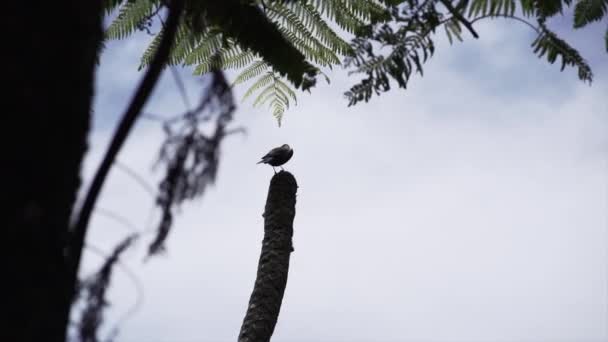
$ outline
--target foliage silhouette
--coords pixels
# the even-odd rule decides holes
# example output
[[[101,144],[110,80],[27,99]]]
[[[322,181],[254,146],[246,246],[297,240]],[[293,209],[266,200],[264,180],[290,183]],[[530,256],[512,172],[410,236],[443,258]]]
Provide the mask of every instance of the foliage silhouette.
[[[462,24],[475,39],[479,36],[473,27],[474,23],[484,19],[505,18],[524,23],[536,30],[537,37],[531,44],[533,51],[539,58],[546,57],[547,61],[552,64],[561,57],[561,71],[567,66],[577,68],[579,80],[591,83],[593,78],[591,68],[580,54],[564,40],[559,37],[546,26],[547,18],[562,13],[564,5],[571,5],[571,0],[457,0],[408,0],[392,2],[389,6],[392,19],[386,22],[370,23],[361,29],[351,43],[355,54],[344,59],[344,66],[351,69],[350,74],[363,74],[364,78],[344,93],[350,107],[362,101],[368,102],[374,94],[378,95],[391,89],[391,83],[396,82],[399,88],[406,88],[409,80],[414,73],[423,74],[423,65],[435,52],[434,36],[438,28],[443,27],[451,44],[454,38],[462,41]],[[593,21],[599,20],[606,15],[608,6],[605,0],[579,1],[576,7],[574,28],[580,28]],[[608,31],[605,45],[608,52]],[[535,24],[527,19],[532,17],[535,19]]]
[[[256,93],[254,105],[268,105],[280,125],[284,112],[296,98],[292,85],[306,90],[315,84],[317,75],[321,74],[320,68],[329,68],[340,63],[341,58],[352,53],[351,45],[330,26],[330,21],[346,32],[355,33],[363,23],[389,17],[386,9],[378,1],[344,0],[294,1],[258,1],[242,2],[231,0],[222,2],[202,1],[203,5],[191,5],[181,23],[169,61],[169,65],[195,66],[194,74],[201,75],[214,70],[245,69],[236,77],[235,86],[254,78],[259,78],[247,90],[248,95]],[[133,33],[151,18],[161,3],[157,0],[108,1],[108,11],[119,7],[119,14],[106,31],[107,39],[122,39]],[[160,31],[142,56],[140,68],[148,65],[164,33]],[[201,24],[197,17],[198,13],[206,13],[209,18],[218,18]],[[262,79],[272,82],[262,83]],[[275,46],[284,46],[280,50]]]

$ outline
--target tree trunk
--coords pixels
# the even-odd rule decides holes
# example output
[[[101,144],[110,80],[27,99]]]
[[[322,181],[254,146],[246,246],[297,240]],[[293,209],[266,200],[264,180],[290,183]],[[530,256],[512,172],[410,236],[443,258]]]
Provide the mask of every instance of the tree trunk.
[[[287,281],[290,254],[293,250],[292,244],[293,226],[295,211],[297,184],[295,179],[291,173],[282,171],[274,176],[271,181],[264,214],[265,219],[263,244],[254,289],[250,299],[248,309],[238,338],[238,342],[265,342],[270,341],[279,313]]]
[[[3,112],[2,163],[0,170],[0,215],[2,219],[3,283],[8,289],[2,292],[0,341],[64,341],[67,322],[66,309],[71,305],[66,277],[67,272],[64,252],[70,218],[79,186],[81,163],[86,150],[94,83],[95,60],[99,43],[102,38],[100,1],[71,0],[67,1],[12,1],[4,3],[0,16],[0,30],[3,34],[3,48],[0,57],[3,86],[1,108]]]

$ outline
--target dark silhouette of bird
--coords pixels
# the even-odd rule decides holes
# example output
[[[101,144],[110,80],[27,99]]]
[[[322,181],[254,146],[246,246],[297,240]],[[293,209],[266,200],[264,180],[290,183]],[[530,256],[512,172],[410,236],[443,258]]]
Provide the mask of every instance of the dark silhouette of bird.
[[[263,163],[271,165],[276,174],[275,167],[279,167],[284,171],[281,165],[285,164],[286,162],[290,160],[293,154],[293,150],[287,143],[279,147],[274,148],[264,156],[261,159],[257,164]]]

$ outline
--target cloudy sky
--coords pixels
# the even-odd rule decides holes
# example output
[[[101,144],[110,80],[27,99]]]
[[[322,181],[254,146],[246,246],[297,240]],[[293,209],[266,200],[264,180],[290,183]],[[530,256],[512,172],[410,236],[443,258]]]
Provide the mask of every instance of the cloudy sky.
[[[577,80],[575,69],[559,73],[559,68],[535,57],[529,48],[534,33],[524,25],[500,21],[478,24],[481,38],[450,46],[442,36],[436,54],[426,66],[424,78],[414,77],[408,90],[394,90],[368,103],[348,108],[342,94],[355,80],[339,70],[331,74],[332,82],[299,96],[298,106],[288,111],[280,129],[267,109],[253,109],[250,102],[238,104],[234,125],[244,127],[248,134],[231,136],[224,142],[217,183],[199,200],[183,206],[171,233],[166,254],[143,263],[147,237],[123,261],[144,287],[140,291],[125,271],[116,271],[109,297],[111,305],[104,327],[106,333],[121,321],[120,342],[235,342],[253,285],[263,234],[263,210],[272,168],[254,164],[271,148],[288,142],[296,152],[286,168],[295,175],[299,184],[294,246],[288,284],[273,341],[483,342],[595,342],[608,341],[608,63],[602,38],[606,22],[572,33],[570,20],[552,21],[551,26],[576,46],[592,65],[596,77],[592,87]],[[150,37],[143,34],[109,45],[98,71],[94,129],[84,174],[89,179],[141,75],[136,65]],[[129,231],[103,213],[111,212],[124,216],[140,229],[146,229],[157,217],[151,196],[121,169],[114,169],[105,187],[88,238],[90,244],[107,251]],[[162,173],[151,169],[163,136],[158,123],[140,121],[118,159],[154,184]],[[174,116],[185,109],[170,73],[165,73],[145,112]],[[181,70],[192,103],[201,95],[200,80]],[[85,271],[92,271],[102,260],[95,253],[86,252]]]

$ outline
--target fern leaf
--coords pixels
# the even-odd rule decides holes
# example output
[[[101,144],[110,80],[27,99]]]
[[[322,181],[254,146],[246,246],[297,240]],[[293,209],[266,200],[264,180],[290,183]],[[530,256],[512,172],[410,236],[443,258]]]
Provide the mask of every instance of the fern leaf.
[[[390,17],[390,13],[388,12],[387,7],[382,4],[375,1],[365,0],[350,0],[344,2],[344,6],[350,9],[350,11],[366,21],[369,21],[373,23],[381,19],[387,19]]]
[[[144,52],[140,61],[140,66],[139,64],[138,70],[142,69],[146,66],[150,64],[159,46],[163,36],[164,32],[165,31],[161,29],[161,31],[154,37],[152,41],[149,45]]]
[[[562,0],[537,0],[535,2],[537,14],[540,17],[546,18],[563,12]]]
[[[175,42],[169,58],[169,64],[176,65],[184,62],[185,58],[194,51],[197,46],[207,37],[214,35],[215,31],[210,31],[196,32],[190,29],[189,25],[182,22],[178,28],[176,35]]]
[[[185,57],[183,63],[186,65],[201,64],[206,62],[221,49],[224,44],[224,40],[222,36],[219,32],[212,32],[207,35],[201,38],[201,43],[188,54]]]
[[[220,51],[217,55],[198,65],[194,70],[194,74],[201,75],[216,69],[221,69],[225,70],[233,68],[242,68],[257,57],[252,52],[248,51],[242,51],[239,46],[234,46],[231,48]]]
[[[247,90],[242,99],[245,100],[255,92],[261,88],[271,83],[275,77],[275,75],[271,72],[269,72],[261,77]]]
[[[328,48],[312,40],[305,40],[293,32],[283,27],[278,28],[288,40],[308,59],[320,65],[329,67],[333,64],[339,64],[340,60],[336,54]]]
[[[279,88],[291,97],[295,104],[297,104],[297,98],[295,93],[291,88],[289,85],[277,78],[275,81],[275,83],[277,86]]]
[[[280,127],[282,123],[282,119],[285,111],[285,107],[281,105],[281,103],[277,101],[273,101],[275,102],[271,103],[272,111],[273,116],[277,119],[278,126]]]
[[[342,29],[354,34],[358,28],[364,25],[364,23],[360,17],[347,6],[345,4],[347,0],[316,0],[315,5],[318,12],[322,15],[326,15],[338,25]]]
[[[260,92],[256,98],[253,104],[254,107],[257,107],[258,105],[262,105],[266,102],[271,98],[275,96],[275,88],[274,84],[270,84]]]
[[[121,5],[124,0],[103,0],[102,3],[102,7],[105,15],[110,15],[117,7]]]
[[[342,55],[350,54],[352,51],[350,44],[337,35],[335,31],[330,28],[325,20],[321,16],[317,10],[311,5],[303,2],[295,1],[290,9],[299,17],[300,17],[305,26],[310,28],[310,30],[317,38],[331,49]]]
[[[453,35],[457,39],[462,42],[463,41],[461,33],[462,33],[462,29],[461,28],[460,23],[457,19],[453,18],[444,24],[444,28],[450,44],[453,44]]]
[[[580,28],[592,22],[601,20],[608,12],[608,0],[580,0],[576,5],[574,13],[574,28]]]
[[[561,57],[562,64],[561,69],[562,71],[568,64],[578,68],[578,76],[580,80],[585,81],[592,82],[593,76],[590,66],[587,63],[580,55],[577,50],[573,48],[551,31],[540,21],[540,26],[541,32],[532,44],[535,53],[541,59],[545,54],[549,63],[553,64],[556,60],[558,56]]]
[[[331,67],[332,64],[339,64],[340,60],[333,50],[327,47],[320,42],[300,19],[296,13],[283,6],[277,5],[269,5],[268,7],[271,11],[269,17],[279,23],[283,34],[308,58],[319,64]]]
[[[262,60],[257,60],[259,61],[254,62],[239,74],[233,83],[232,86],[243,83],[254,77],[255,77],[268,70],[270,66]]]
[[[529,17],[535,15],[536,8],[535,7],[535,0],[521,0],[522,12],[524,16]]]
[[[276,82],[273,84],[274,88],[274,94],[277,100],[281,102],[285,107],[287,110],[289,107],[289,99],[287,95],[282,89],[277,86]]]
[[[470,2],[469,8],[468,15],[476,17],[483,16],[511,16],[515,13],[516,7],[515,0],[474,0]]]
[[[155,1],[147,0],[135,0],[125,3],[121,8],[118,17],[113,21],[105,32],[105,36],[110,39],[122,39],[134,32],[138,25],[152,13],[157,5]]]

